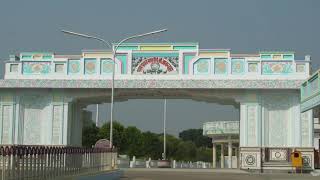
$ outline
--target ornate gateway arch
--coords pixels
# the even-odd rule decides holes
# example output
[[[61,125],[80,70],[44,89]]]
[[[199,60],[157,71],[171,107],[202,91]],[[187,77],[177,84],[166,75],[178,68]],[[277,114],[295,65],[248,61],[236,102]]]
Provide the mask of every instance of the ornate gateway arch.
[[[312,110],[300,114],[300,86],[309,76],[310,59],[296,60],[293,52],[260,52],[256,54],[234,54],[228,49],[199,49],[198,43],[147,43],[143,44],[127,43],[119,47],[116,57],[115,82],[115,99],[119,101],[138,98],[188,98],[196,100],[226,104],[231,104],[240,109],[239,142],[240,150],[239,155],[241,169],[271,169],[278,168],[280,163],[281,168],[288,168],[289,154],[294,148],[301,150],[305,160],[305,168],[313,169]],[[79,55],[59,55],[48,52],[23,52],[18,55],[11,55],[9,60],[5,64],[5,74],[4,79],[0,81],[0,144],[81,145],[82,109],[90,104],[108,102],[110,98],[111,78],[113,64],[111,51],[85,50]],[[215,132],[215,130],[209,130],[205,132]]]

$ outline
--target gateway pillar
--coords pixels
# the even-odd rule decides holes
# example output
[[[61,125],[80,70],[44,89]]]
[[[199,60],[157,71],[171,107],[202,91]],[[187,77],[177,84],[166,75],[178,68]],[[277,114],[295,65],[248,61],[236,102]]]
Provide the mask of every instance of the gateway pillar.
[[[232,143],[231,138],[229,138],[228,147],[228,168],[232,168]]]
[[[212,163],[213,161],[212,167],[215,168],[216,168],[216,145],[213,141],[212,145],[213,143],[212,152],[213,153],[212,156],[213,154],[212,158],[213,156]]]
[[[221,168],[224,168],[224,145],[225,144],[221,143]]]

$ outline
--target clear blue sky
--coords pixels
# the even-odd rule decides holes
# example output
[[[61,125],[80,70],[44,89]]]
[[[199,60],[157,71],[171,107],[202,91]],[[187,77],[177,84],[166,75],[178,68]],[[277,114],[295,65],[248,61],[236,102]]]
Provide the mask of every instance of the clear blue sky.
[[[111,41],[116,41],[125,36],[168,27],[169,31],[159,36],[146,38],[141,42],[199,42],[201,48],[231,48],[233,52],[253,53],[262,50],[295,50],[298,58],[303,58],[307,54],[311,55],[314,70],[320,66],[320,53],[319,49],[320,37],[320,0],[314,0],[231,0],[206,0],[188,1],[160,0],[156,1],[148,0],[137,0],[133,1],[127,0],[108,1],[102,0],[56,0],[52,1],[46,0],[1,0],[0,5],[0,60],[8,59],[9,54],[18,53],[22,51],[51,51],[62,54],[78,54],[83,49],[104,49],[103,45],[93,41],[65,36],[58,31],[62,28],[98,35]],[[232,107],[187,100],[169,100],[168,120],[169,132],[176,134],[183,129],[192,128],[199,128],[204,121],[225,120],[237,120],[239,112]],[[115,118],[127,125],[135,125],[145,130],[161,132],[162,116],[162,102],[158,100],[133,100],[116,104],[116,111]],[[108,119],[107,112],[102,112],[101,118]],[[109,107],[100,107],[107,110]]]

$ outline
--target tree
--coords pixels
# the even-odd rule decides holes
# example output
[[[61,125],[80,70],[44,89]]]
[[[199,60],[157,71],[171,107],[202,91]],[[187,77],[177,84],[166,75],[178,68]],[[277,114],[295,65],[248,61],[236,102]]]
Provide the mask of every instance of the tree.
[[[162,146],[163,146],[159,138],[159,135],[148,131],[142,133],[142,150],[144,157],[148,158],[149,157],[152,159],[161,159],[162,150]]]
[[[179,133],[179,137],[184,141],[190,141],[194,142],[197,147],[212,147],[212,143],[210,138],[202,135],[203,131],[202,129],[187,129],[189,130],[185,130]]]
[[[168,134],[166,134],[166,158],[169,159],[173,159],[171,160],[175,159],[178,148],[178,146],[181,141],[181,140],[172,135]],[[160,148],[162,153],[163,151],[163,134],[160,135],[162,136],[159,136],[160,141],[162,145]]]
[[[126,152],[130,157],[134,156],[139,157],[143,156],[142,146],[143,144],[142,139],[142,135],[140,130],[135,127],[131,126],[130,126],[125,129],[124,133],[126,141]]]
[[[203,147],[199,147],[197,150],[196,154],[196,158],[195,158],[197,161],[212,162],[212,150],[211,148]]]
[[[163,134],[156,134],[148,131],[146,132],[142,132],[137,128],[133,126],[125,127],[118,122],[113,122],[113,144],[118,150],[118,154],[126,154],[130,157],[135,156],[138,158],[144,158],[146,159],[150,157],[153,159],[161,159],[163,150]],[[179,134],[179,138],[169,134],[166,135],[166,157],[167,159],[183,161],[202,161],[211,162],[212,158],[212,149],[208,147],[212,146],[210,138],[202,136],[202,129],[189,129],[183,131]],[[83,128],[83,146],[90,147],[95,144],[98,139],[109,139],[110,131],[110,123],[106,123],[100,128],[96,127],[94,123],[90,123],[89,125]]]
[[[98,136],[99,128],[92,122],[93,123],[86,125],[88,126],[83,127],[82,136],[82,146],[87,147],[92,147],[96,142],[99,138]]]
[[[196,158],[197,148],[193,142],[189,141],[180,141],[180,143],[178,145],[177,151],[175,157],[176,160],[181,161],[194,161],[198,160]]]
[[[127,147],[126,144],[126,136],[124,135],[125,127],[121,124],[120,123],[115,121],[114,123],[113,121],[113,145],[117,148],[119,153],[123,153]],[[110,139],[110,124],[109,122],[105,124],[99,129],[98,135],[99,139]]]

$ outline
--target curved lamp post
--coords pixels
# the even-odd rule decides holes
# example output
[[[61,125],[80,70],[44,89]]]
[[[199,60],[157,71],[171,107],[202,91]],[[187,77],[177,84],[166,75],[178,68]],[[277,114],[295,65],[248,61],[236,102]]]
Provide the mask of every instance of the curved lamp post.
[[[112,74],[112,80],[111,97],[110,116],[110,148],[114,147],[113,146],[113,125],[114,101],[114,85],[115,67],[115,63],[116,53],[120,45],[125,42],[129,40],[137,38],[155,34],[167,31],[167,29],[162,29],[160,30],[154,31],[146,33],[130,36],[121,40],[113,46],[111,45],[113,44],[108,41],[103,39],[95,36],[79,33],[71,31],[64,30],[60,30],[64,33],[70,35],[72,35],[85,38],[97,40],[103,43],[112,50],[113,69]]]

